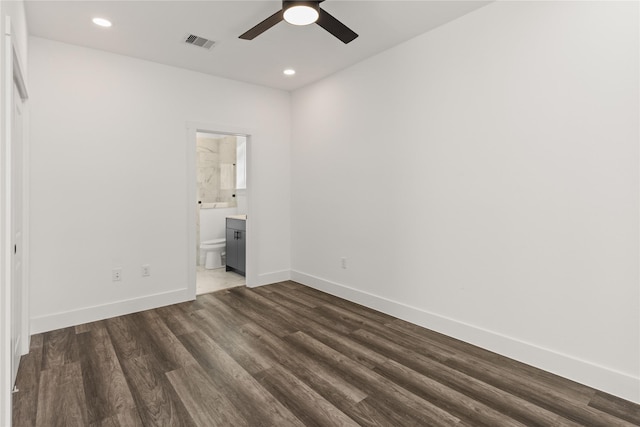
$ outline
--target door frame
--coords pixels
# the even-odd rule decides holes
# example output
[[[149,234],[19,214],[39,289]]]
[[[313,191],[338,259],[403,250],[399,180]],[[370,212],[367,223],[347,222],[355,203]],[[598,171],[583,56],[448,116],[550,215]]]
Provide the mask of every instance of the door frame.
[[[199,122],[187,122],[186,154],[187,166],[187,191],[186,195],[187,217],[187,265],[188,269],[187,280],[187,288],[189,295],[196,299],[196,252],[197,239],[196,232],[197,178],[197,132],[223,135],[242,136],[246,137],[246,178],[247,216],[246,281],[247,287],[258,286],[258,259],[257,246],[251,236],[258,236],[258,224],[250,218],[256,218],[256,207],[252,193],[254,187],[253,182],[253,175],[252,147],[255,140],[255,132],[250,129],[229,125]]]
[[[0,415],[0,424],[10,426],[12,419],[12,379],[11,370],[11,322],[14,315],[12,311],[11,278],[13,268],[12,261],[12,222],[12,179],[13,167],[12,156],[13,108],[14,98],[13,90],[14,83],[23,102],[23,124],[22,141],[23,145],[22,170],[23,187],[22,192],[23,208],[21,213],[23,226],[21,246],[23,250],[22,269],[22,289],[21,338],[21,354],[27,354],[29,346],[28,282],[28,201],[29,197],[28,186],[28,136],[25,124],[26,102],[28,94],[18,47],[13,36],[11,20],[7,15],[4,27],[3,66],[2,73],[4,77],[3,85],[4,101],[4,127],[0,140],[0,161],[3,171],[0,176],[0,263],[0,307],[2,314],[0,321]]]

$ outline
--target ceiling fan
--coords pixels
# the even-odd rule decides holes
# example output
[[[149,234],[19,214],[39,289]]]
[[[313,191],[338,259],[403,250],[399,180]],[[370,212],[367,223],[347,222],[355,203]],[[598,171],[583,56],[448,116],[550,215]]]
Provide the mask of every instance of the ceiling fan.
[[[294,25],[308,25],[314,22],[336,37],[346,44],[354,40],[358,35],[341,22],[324,10],[319,7],[320,3],[325,0],[307,1],[296,1],[282,0],[282,9],[264,20],[238,37],[250,41],[283,20]]]

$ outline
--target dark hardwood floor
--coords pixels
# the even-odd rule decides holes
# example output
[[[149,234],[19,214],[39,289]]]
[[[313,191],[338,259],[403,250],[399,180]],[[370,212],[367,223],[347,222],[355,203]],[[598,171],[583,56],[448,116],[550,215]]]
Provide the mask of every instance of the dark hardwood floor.
[[[361,306],[289,281],[254,289],[240,288],[199,296],[195,302],[185,303],[32,336],[31,352],[22,358],[14,398],[14,427],[31,426],[351,426],[640,426],[640,406]]]

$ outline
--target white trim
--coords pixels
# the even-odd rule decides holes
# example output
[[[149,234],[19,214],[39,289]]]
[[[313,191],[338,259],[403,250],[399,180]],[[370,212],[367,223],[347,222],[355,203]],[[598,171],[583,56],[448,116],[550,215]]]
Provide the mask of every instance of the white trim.
[[[638,381],[638,386],[636,392],[636,396],[635,401],[636,403],[640,403],[640,378]],[[638,319],[638,342],[640,342],[640,319]],[[640,8],[637,9],[637,14],[636,19],[640,19]],[[640,291],[638,294],[638,306],[640,306]],[[638,234],[639,243],[640,245],[640,231]],[[640,164],[640,157],[636,159],[639,162],[636,164]],[[640,132],[640,125],[639,123],[638,131]],[[640,289],[640,282],[637,284]],[[637,260],[639,264],[640,262],[640,258]],[[640,54],[640,50],[636,53]],[[636,94],[637,97],[640,94]],[[633,397],[631,400],[634,401]],[[637,219],[640,221],[640,218]]]
[[[261,274],[258,276],[258,280],[257,285],[246,286],[248,287],[253,287],[266,285],[286,281],[291,280],[291,270],[283,270],[281,271]]]
[[[35,334],[96,321],[137,312],[192,300],[194,300],[187,288],[176,290],[147,296],[124,300],[116,301],[104,304],[32,318],[31,321],[32,332]]]
[[[21,323],[22,331],[22,355],[28,354],[30,346],[30,291],[31,287],[30,276],[30,172],[29,108],[26,103],[27,98],[23,98],[22,121],[23,128],[22,137],[22,244],[22,319]]]
[[[302,284],[371,308],[415,324],[447,335],[528,364],[636,403],[640,403],[640,378],[565,354],[473,325],[449,318],[408,305],[294,270],[291,274],[291,279]]]
[[[12,152],[14,93],[13,95],[14,82],[22,101],[27,101],[28,94],[20,60],[19,49],[13,36],[11,18],[6,15],[3,35],[4,41],[4,52],[3,87],[0,91],[4,93],[5,99],[3,115],[4,123],[4,132],[0,138],[0,160],[4,174],[0,174],[0,210],[0,228],[0,272],[5,273],[0,278],[0,310],[4,315],[0,320],[0,393],[0,424],[10,426],[12,417],[11,392],[13,379],[11,361],[14,349],[11,347],[12,309],[11,280],[13,268],[12,259],[12,249],[13,233],[11,221],[12,211],[12,175],[14,166]],[[22,202],[21,217],[22,227],[21,242],[16,242],[20,247],[22,259],[21,285],[22,303],[20,325],[20,354],[28,353],[30,337],[29,330],[28,277],[28,250],[27,246],[28,232],[28,169],[27,165],[28,147],[28,135],[25,131],[26,127],[26,109],[23,107],[22,152],[22,164],[20,169],[22,176]]]
[[[187,129],[186,145],[185,143],[187,165],[186,170],[187,176],[186,180],[187,184],[186,197],[185,203],[187,210],[187,222],[186,226],[187,240],[187,246],[186,250],[187,258],[187,290],[194,299],[196,295],[196,281],[197,243],[196,228],[195,224],[197,212],[196,206],[197,182],[196,150],[195,146],[197,127],[193,127],[188,124]]]
[[[7,70],[11,68],[12,80],[16,85],[22,104],[22,126],[21,137],[22,163],[21,168],[22,180],[21,239],[20,245],[22,269],[21,276],[21,286],[22,318],[20,323],[21,331],[21,353],[25,356],[29,351],[30,340],[29,283],[29,210],[29,155],[28,122],[28,110],[25,106],[29,96],[19,53],[19,47],[15,42],[9,16],[7,17],[6,28],[6,34],[8,41],[7,46],[11,45],[11,61],[7,61]],[[5,118],[9,121],[7,126],[8,138],[13,138],[13,95],[12,93],[9,113],[12,115]]]
[[[26,108],[26,103],[29,97],[26,83],[23,72],[24,68],[21,64],[18,46],[14,43],[14,38],[7,34],[11,38],[12,54],[12,77],[22,101],[22,138],[21,143],[22,147],[22,163],[21,167],[22,177],[22,207],[21,211],[22,215],[22,227],[21,231],[22,235],[21,249],[22,267],[22,295],[21,300],[22,304],[21,335],[21,352],[23,356],[29,352],[30,342],[30,303],[29,299],[30,293],[30,267],[30,248],[29,244],[30,232],[29,222],[30,194],[30,171],[29,164],[30,149],[28,129],[28,108]],[[10,109],[13,111],[13,104]]]
[[[190,121],[186,123],[187,137],[185,146],[187,162],[187,191],[186,195],[187,217],[187,246],[186,250],[188,271],[187,276],[187,288],[194,299],[196,294],[196,216],[197,193],[196,176],[196,133],[200,132],[227,135],[246,136],[247,155],[247,187],[246,191],[247,199],[247,217],[246,274],[246,284],[250,287],[260,285],[258,274],[258,246],[252,236],[258,236],[258,224],[250,219],[255,217],[256,210],[252,195],[253,183],[252,179],[253,175],[252,149],[256,133],[251,129],[231,125]]]
[[[0,425],[10,426],[12,417],[11,392],[11,308],[10,277],[11,266],[10,251],[10,214],[11,206],[10,175],[11,155],[8,141],[10,140],[10,122],[6,116],[11,112],[11,107],[7,108],[8,103],[12,98],[13,85],[11,80],[13,72],[11,62],[7,53],[12,51],[10,33],[4,38],[3,54],[5,63],[0,73],[4,77],[0,84],[0,92],[5,96],[5,103],[0,108],[3,112],[3,117],[5,128],[0,135],[0,281]],[[10,20],[8,16],[5,22],[5,31],[10,32]]]

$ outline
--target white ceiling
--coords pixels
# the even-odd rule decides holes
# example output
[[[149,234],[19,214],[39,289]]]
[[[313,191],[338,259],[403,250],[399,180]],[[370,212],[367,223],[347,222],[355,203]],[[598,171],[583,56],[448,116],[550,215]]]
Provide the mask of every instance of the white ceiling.
[[[298,27],[282,22],[251,41],[241,40],[238,36],[281,8],[281,0],[247,1],[242,0],[228,1],[84,1],[26,0],[26,8],[28,28],[31,35],[112,52],[223,77],[285,90],[297,89],[452,20],[485,5],[489,1],[433,1],[327,0],[320,6],[360,35],[347,46],[317,25]],[[210,51],[182,43],[187,34],[193,34],[216,41],[216,45]],[[113,26],[108,29],[98,27],[90,21],[95,17],[103,17],[113,21]],[[296,69],[297,75],[289,77],[285,76],[281,72],[288,67]]]

